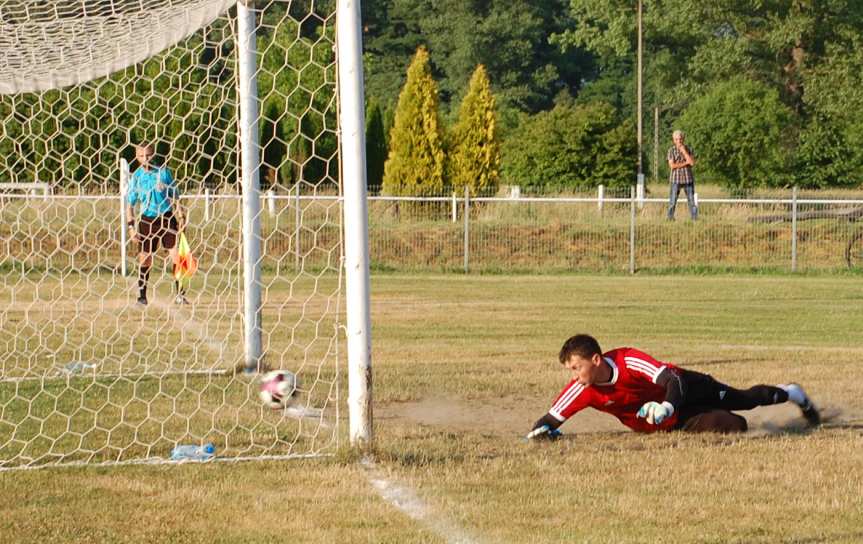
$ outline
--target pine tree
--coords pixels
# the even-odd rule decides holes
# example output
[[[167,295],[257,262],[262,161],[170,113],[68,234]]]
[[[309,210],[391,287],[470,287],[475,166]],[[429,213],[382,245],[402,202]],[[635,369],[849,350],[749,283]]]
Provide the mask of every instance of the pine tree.
[[[366,118],[366,150],[367,184],[370,189],[376,191],[380,190],[383,178],[384,166],[387,156],[387,147],[383,116],[377,100],[370,99],[367,107]]]
[[[495,98],[491,91],[489,80],[484,65],[478,65],[470,81],[468,92],[461,105],[458,120],[452,132],[448,160],[448,168],[449,180],[456,192],[461,194],[467,186],[472,195],[486,195],[495,193],[498,186],[501,159],[495,112]]]
[[[408,69],[406,82],[400,94],[396,108],[394,124],[390,134],[389,154],[385,166],[382,193],[392,195],[421,196],[442,194],[444,186],[443,176],[444,158],[441,123],[439,118],[437,86],[432,78],[428,52],[424,47],[419,47]]]

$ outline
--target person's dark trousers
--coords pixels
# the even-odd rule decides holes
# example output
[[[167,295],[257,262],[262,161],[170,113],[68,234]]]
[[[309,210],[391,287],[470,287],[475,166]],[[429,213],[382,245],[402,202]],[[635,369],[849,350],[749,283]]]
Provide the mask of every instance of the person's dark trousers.
[[[680,189],[683,189],[687,198],[687,202],[692,220],[697,220],[698,212],[695,200],[694,184],[690,183],[686,184],[680,184],[676,182],[672,182],[670,185],[670,190],[668,214],[667,216],[668,220],[674,220],[675,211]]]

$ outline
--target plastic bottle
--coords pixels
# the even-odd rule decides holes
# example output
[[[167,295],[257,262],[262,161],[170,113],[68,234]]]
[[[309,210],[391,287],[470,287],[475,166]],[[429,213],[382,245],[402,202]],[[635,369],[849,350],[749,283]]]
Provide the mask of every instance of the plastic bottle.
[[[97,368],[96,364],[87,363],[82,361],[74,361],[65,365],[64,369],[63,371],[68,374],[75,374],[84,372],[86,370]]]
[[[180,461],[184,460],[199,461],[204,461],[214,458],[215,448],[212,443],[208,443],[202,446],[194,445],[178,445],[171,451],[171,460]]]

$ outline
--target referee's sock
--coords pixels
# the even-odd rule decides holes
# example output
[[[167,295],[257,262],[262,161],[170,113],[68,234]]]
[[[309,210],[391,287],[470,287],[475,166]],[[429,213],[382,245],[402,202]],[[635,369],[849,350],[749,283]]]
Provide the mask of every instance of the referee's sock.
[[[147,288],[148,280],[149,280],[150,266],[140,266],[139,271],[138,280],[139,298],[146,299]]]

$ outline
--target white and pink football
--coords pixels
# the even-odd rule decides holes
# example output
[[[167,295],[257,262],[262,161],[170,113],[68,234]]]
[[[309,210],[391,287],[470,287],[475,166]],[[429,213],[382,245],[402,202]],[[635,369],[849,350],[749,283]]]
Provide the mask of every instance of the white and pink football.
[[[297,393],[298,381],[295,374],[286,370],[276,370],[266,373],[261,379],[259,396],[265,405],[273,409],[280,409],[288,406]]]

